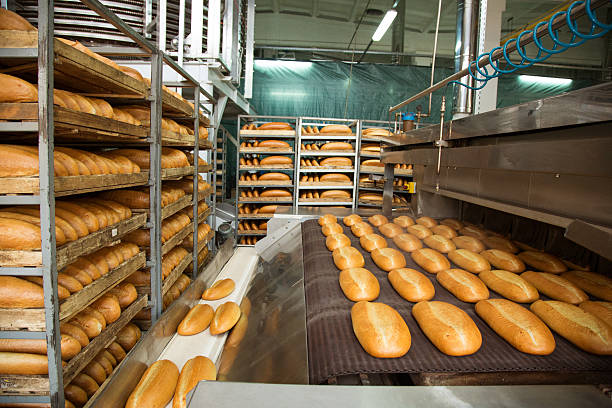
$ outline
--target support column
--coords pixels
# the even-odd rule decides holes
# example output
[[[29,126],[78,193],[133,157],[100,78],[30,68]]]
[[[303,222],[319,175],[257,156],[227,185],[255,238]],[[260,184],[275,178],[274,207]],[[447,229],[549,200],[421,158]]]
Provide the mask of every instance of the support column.
[[[457,0],[457,24],[455,54],[455,71],[460,71],[468,67],[470,61],[475,58],[476,43],[478,28],[478,0]],[[473,114],[473,91],[465,86],[455,85],[454,94],[454,100],[453,119],[458,119]],[[470,86],[474,86],[474,80],[469,76],[465,76],[459,81]]]
[[[502,14],[505,10],[506,6],[506,0],[480,0],[480,5],[478,49],[476,56],[484,52],[492,49],[500,44],[502,24]],[[482,90],[476,92],[474,104],[474,114],[482,113],[496,109],[498,80],[499,79],[495,78],[490,80]]]
[[[401,58],[400,54],[404,52],[405,28],[406,0],[398,0],[396,7],[398,14],[393,24],[392,29],[392,47],[391,51],[395,54],[392,57],[392,63],[399,64]]]

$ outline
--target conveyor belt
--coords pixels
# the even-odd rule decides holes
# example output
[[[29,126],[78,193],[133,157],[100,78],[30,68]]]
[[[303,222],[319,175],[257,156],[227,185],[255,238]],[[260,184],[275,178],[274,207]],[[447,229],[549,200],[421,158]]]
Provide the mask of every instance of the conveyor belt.
[[[343,295],[338,282],[339,271],[334,265],[331,254],[325,246],[325,239],[316,220],[309,220],[302,224],[307,321],[310,384],[322,384],[330,377],[362,373],[485,372],[550,372],[569,371],[610,372],[612,368],[612,356],[597,356],[584,352],[555,333],[556,349],[550,356],[535,356],[522,353],[513,348],[486,325],[475,313],[473,304],[461,302],[437,282],[434,275],[425,272],[413,262],[408,253],[404,253],[409,267],[423,272],[432,282],[436,291],[434,299],[451,303],[465,310],[476,323],[482,334],[483,342],[481,349],[471,356],[453,357],[443,354],[429,342],[411,315],[412,303],[403,299],[394,291],[387,278],[387,274],[376,266],[367,252],[362,249],[357,238],[342,224],[346,235],[352,240],[352,246],[361,251],[365,260],[365,267],[376,276],[380,284],[380,296],[376,301],[385,303],[395,308],[407,322],[412,336],[412,347],[404,357],[392,359],[380,359],[372,357],[362,349],[352,330],[350,311],[353,303]],[[398,249],[391,239],[387,239],[389,246]],[[500,298],[497,294],[491,291],[491,298]]]

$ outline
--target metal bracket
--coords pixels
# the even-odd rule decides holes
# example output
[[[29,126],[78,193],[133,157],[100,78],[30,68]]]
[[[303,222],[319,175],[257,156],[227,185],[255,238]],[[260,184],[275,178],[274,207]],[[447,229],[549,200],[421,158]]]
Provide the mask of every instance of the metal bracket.
[[[446,148],[450,147],[450,145],[448,141],[444,140],[435,140],[434,142],[434,146],[437,147],[446,147]]]

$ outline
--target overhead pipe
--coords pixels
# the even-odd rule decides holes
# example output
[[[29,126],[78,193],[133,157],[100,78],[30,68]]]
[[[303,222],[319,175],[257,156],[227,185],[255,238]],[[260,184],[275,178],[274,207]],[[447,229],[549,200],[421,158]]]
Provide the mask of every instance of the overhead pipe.
[[[457,0],[457,26],[455,48],[455,70],[460,71],[468,68],[470,62],[475,59],[475,55],[478,27],[478,0]],[[454,100],[453,118],[456,119],[470,115],[473,111],[473,99],[474,95],[473,90],[467,87],[455,85]],[[466,76],[459,81],[473,88],[475,82],[471,76]]]

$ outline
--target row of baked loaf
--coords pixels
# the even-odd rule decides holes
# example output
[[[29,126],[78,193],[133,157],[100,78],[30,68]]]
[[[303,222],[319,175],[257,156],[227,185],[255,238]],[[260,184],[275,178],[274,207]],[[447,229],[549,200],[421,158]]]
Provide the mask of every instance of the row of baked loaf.
[[[252,221],[243,221],[238,223],[238,230],[241,231],[266,231],[267,229],[267,222],[265,221],[256,222]]]
[[[266,205],[244,204],[239,204],[238,209],[239,214],[274,214],[279,207],[289,207],[291,206],[275,205]]]
[[[299,198],[310,199],[334,199],[344,201],[350,201],[352,198],[350,190],[331,189],[329,190],[311,190],[305,191],[301,193]]]
[[[258,197],[269,198],[275,197],[284,198],[282,197],[291,198],[292,194],[288,189],[282,188],[266,188],[260,189],[254,188],[252,189],[243,189],[240,193],[240,198],[254,198]]]
[[[67,408],[84,406],[87,402],[112,373],[118,364],[125,358],[127,354],[135,345],[141,337],[141,332],[137,325],[130,323],[118,332],[115,340],[105,349],[100,352],[83,370],[79,372],[69,384],[65,384],[64,390],[64,394],[66,401],[65,407]]]
[[[57,200],[55,209],[56,239],[57,246],[82,238],[94,232],[117,223],[131,217],[132,213],[128,207],[101,194],[97,196],[69,200]],[[0,249],[7,250],[36,250],[41,248],[40,209],[36,206],[13,206],[0,209]]]
[[[257,166],[280,165],[293,165],[293,159],[288,156],[267,156],[267,157],[260,159],[256,157],[250,158],[241,157],[239,160],[240,165]]]
[[[300,159],[301,166],[316,167],[328,167],[326,166],[335,167],[352,167],[353,163],[352,159],[347,157],[329,157],[324,159],[319,160],[315,159]]]
[[[612,334],[612,327],[608,327],[612,311],[609,302],[588,302],[588,297],[578,286],[588,291],[596,290],[597,295],[608,299],[612,291],[612,280],[586,272],[567,272],[568,281],[550,273],[526,272],[519,277],[511,272],[483,270],[478,277],[460,269],[451,269],[447,260],[442,271],[429,269],[428,261],[442,262],[443,255],[430,248],[412,249],[412,259],[429,272],[437,273],[436,277],[442,285],[462,301],[477,302],[476,311],[494,330],[520,351],[535,354],[550,354],[554,349],[554,339],[546,326],[537,317],[513,302],[532,302],[538,299],[538,288],[554,299],[563,301],[537,301],[530,308],[554,330],[584,350],[598,354],[612,354],[608,340]],[[472,354],[481,347],[480,333],[471,319],[457,307],[441,302],[428,302],[434,295],[434,289],[429,280],[419,272],[405,268],[406,262],[401,252],[387,247],[387,242],[382,236],[374,234],[371,226],[363,222],[359,216],[345,217],[344,223],[351,226],[351,231],[360,237],[360,243],[371,255],[377,266],[389,273],[388,277],[395,290],[408,301],[420,302],[413,310],[413,315],[428,337],[442,351],[451,355]],[[379,285],[374,275],[362,268],[365,263],[360,252],[350,246],[350,241],[342,232],[342,228],[328,216],[321,220],[329,249],[334,248],[333,257],[337,267],[341,269],[340,284],[347,297],[355,301],[370,301],[378,297]],[[420,241],[414,235],[402,233],[402,225],[407,225],[408,232],[413,227],[428,228],[423,225],[416,225],[407,217],[397,217],[392,224],[382,215],[370,217],[369,221],[384,235],[392,238],[399,247],[405,250],[399,243]],[[383,357],[388,345],[372,344],[369,337],[356,329],[356,335],[366,350]],[[563,269],[557,264],[550,262],[551,258],[523,252],[527,261],[551,268]],[[472,339],[467,344],[434,327],[445,324],[462,328],[461,339]],[[488,253],[498,262],[507,262],[515,255],[498,249],[490,249]],[[369,310],[371,314],[378,312],[394,315],[387,308],[379,305],[362,305],[359,309]],[[526,326],[532,327],[532,342],[520,340],[516,333]],[[452,262],[474,261],[476,254],[461,248],[462,254]],[[487,287],[511,300],[486,300],[489,296]],[[607,288],[607,296],[604,290],[584,281],[587,276]],[[436,228],[435,220],[425,217],[416,221]],[[438,235],[431,235],[424,238],[426,245],[439,246],[428,239]],[[401,345],[410,348],[409,331]],[[566,302],[579,303],[586,312]],[[447,224],[459,226],[456,220],[448,220]],[[565,320],[560,323],[557,314],[561,314]],[[577,280],[583,283],[575,285],[569,280]],[[465,262],[463,268],[474,266]],[[405,322],[396,320],[399,327]],[[601,318],[587,312],[600,314]],[[449,320],[440,319],[441,315]]]
[[[260,239],[260,237],[251,236],[249,237],[241,237],[239,241],[237,242],[241,245],[255,245]]]
[[[291,177],[285,173],[275,172],[266,172],[258,174],[254,173],[244,173],[240,174],[239,181],[261,181],[263,182],[268,181],[272,182],[277,181],[290,181]]]
[[[368,201],[377,202],[382,205],[383,197],[383,193],[367,192],[359,192],[359,201],[363,201],[368,202]],[[408,202],[404,197],[394,194],[392,200],[392,204],[407,206]]]

